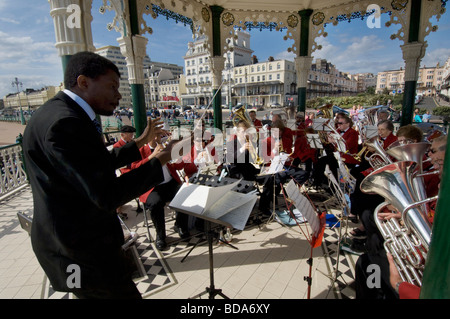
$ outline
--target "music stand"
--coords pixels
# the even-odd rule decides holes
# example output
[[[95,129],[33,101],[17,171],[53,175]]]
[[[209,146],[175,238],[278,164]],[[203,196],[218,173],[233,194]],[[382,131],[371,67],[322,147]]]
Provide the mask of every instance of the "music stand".
[[[210,286],[205,288],[205,290],[189,299],[199,298],[207,293],[209,295],[209,299],[214,299],[216,295],[219,295],[225,299],[229,299],[222,291],[222,289],[215,289],[214,278],[213,255],[213,249],[212,245],[213,237],[212,233],[211,222],[205,219],[205,230],[208,244],[209,264],[210,282]]]
[[[272,212],[269,218],[263,226],[266,226],[275,219],[276,221],[276,203],[275,205],[276,197],[276,175],[284,170],[284,165],[288,157],[288,154],[282,153],[282,154],[275,156],[270,165],[269,168],[259,174],[258,173],[258,177],[267,177],[266,182],[269,178],[273,178],[273,207]],[[255,236],[257,232],[263,228],[259,227],[259,230],[252,236]],[[284,224],[280,223],[282,226],[286,226]],[[263,166],[261,169],[262,170]]]
[[[307,139],[308,143],[309,144],[311,148],[316,149],[323,149],[323,145],[319,136],[319,134],[306,134]]]
[[[330,188],[334,195],[333,197],[337,199],[342,209],[342,215],[335,224],[330,228],[334,228],[340,222],[339,228],[337,245],[336,260],[336,265],[333,278],[331,278],[325,274],[324,275],[330,278],[333,283],[337,281],[339,270],[338,271],[341,252],[341,245],[344,240],[344,238],[348,238],[348,215],[350,211],[350,208],[344,193],[335,178],[333,174],[327,164],[324,174],[328,177],[329,181]],[[345,226],[345,235],[342,230]]]
[[[240,180],[225,186],[221,189],[204,185],[196,185],[190,184],[189,186],[183,185],[169,205],[173,209],[204,220],[205,231],[208,244],[210,279],[210,286],[206,287],[205,291],[192,298],[198,298],[205,294],[209,294],[209,299],[214,299],[217,294],[224,298],[228,299],[228,297],[222,293],[222,289],[216,289],[214,283],[213,248],[213,233],[211,225],[212,223],[224,226],[233,229],[233,228],[242,229],[245,224],[256,201],[256,195],[248,194],[240,194],[230,190],[239,185]],[[215,205],[230,198],[234,199],[235,208],[231,208],[227,211],[222,211],[223,207]],[[212,204],[208,203],[204,204],[204,200],[209,201],[211,196],[215,197],[226,193],[227,195]],[[206,189],[207,193],[200,193]],[[232,218],[238,216],[238,220]]]
[[[313,234],[310,235],[308,230],[308,235],[304,232],[302,228],[291,209],[292,205],[288,205],[289,212],[296,222],[303,234],[304,234],[310,245],[310,257],[307,261],[309,268],[309,276],[304,276],[304,280],[308,282],[308,291],[307,298],[310,299],[311,288],[312,284],[313,249],[318,247],[321,245],[325,228],[325,214],[317,210],[317,209],[309,197],[302,195],[299,190],[299,186],[302,187],[293,179],[286,185],[286,192],[297,209],[301,212],[303,217],[307,220],[312,230]]]

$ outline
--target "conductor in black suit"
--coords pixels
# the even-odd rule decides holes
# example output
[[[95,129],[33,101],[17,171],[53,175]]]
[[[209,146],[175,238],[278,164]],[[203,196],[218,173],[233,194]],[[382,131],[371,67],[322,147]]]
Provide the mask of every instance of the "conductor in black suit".
[[[142,298],[131,277],[131,266],[121,247],[124,242],[123,232],[115,209],[128,202],[163,181],[162,165],[171,160],[171,151],[176,141],[172,143],[152,160],[129,173],[116,177],[115,169],[140,159],[139,148],[161,133],[159,126],[162,122],[150,119],[142,135],[124,146],[109,152],[104,145],[101,133],[95,122],[96,115],[112,115],[120,100],[119,85],[120,74],[118,68],[110,61],[94,53],[81,52],[72,56],[66,68],[64,82],[66,90],[59,93],[36,111],[25,129],[23,141],[24,158],[33,194],[34,212],[31,234],[32,246],[38,260],[55,290],[74,293],[78,298]]]

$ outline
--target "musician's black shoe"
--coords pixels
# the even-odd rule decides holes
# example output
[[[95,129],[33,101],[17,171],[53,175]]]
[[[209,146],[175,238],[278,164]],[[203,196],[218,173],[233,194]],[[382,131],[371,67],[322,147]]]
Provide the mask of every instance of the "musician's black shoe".
[[[163,250],[167,247],[167,243],[166,243],[165,239],[163,239],[158,236],[156,238],[155,245],[158,250]]]
[[[182,228],[175,224],[174,226],[174,230],[179,234],[180,238],[184,239],[190,237],[190,235],[189,230],[185,229]]]

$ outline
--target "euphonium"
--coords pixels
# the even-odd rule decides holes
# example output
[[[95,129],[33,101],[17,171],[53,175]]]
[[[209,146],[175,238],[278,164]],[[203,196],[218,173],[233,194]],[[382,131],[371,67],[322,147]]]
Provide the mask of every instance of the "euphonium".
[[[423,209],[422,205],[425,201],[419,200],[418,195],[413,186],[413,180],[418,171],[418,163],[410,161],[401,161],[386,165],[376,170],[367,176],[362,182],[360,186],[361,191],[365,193],[374,193],[380,195],[385,199],[385,203],[380,205],[375,209],[374,218],[381,233],[385,240],[384,244],[385,250],[393,255],[395,262],[400,274],[404,280],[420,286],[424,266],[431,239],[431,225],[427,217],[427,212]],[[393,206],[396,210],[402,213],[403,227],[394,217],[387,221],[380,221],[377,215],[381,209],[389,204]],[[425,200],[429,201],[437,199],[437,197]]]
[[[233,126],[237,127],[238,123],[241,121],[246,122],[248,127],[254,127],[252,122],[245,109],[244,105],[237,109],[234,113],[232,119]],[[254,163],[258,165],[263,165],[264,161],[260,156],[259,158],[258,153],[252,143],[247,136],[247,142],[249,142],[249,151],[252,158],[254,159]]]
[[[374,169],[377,169],[392,163],[392,161],[386,153],[386,152],[381,144],[379,140],[379,136],[378,135],[371,138],[367,141],[365,142],[365,146],[368,147],[375,149],[375,151],[372,155],[367,158],[366,156],[366,159]]]

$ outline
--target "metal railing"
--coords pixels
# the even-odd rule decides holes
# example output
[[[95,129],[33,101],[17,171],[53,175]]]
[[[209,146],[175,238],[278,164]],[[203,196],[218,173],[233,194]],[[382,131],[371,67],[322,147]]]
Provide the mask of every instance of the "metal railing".
[[[7,195],[28,185],[28,181],[26,172],[23,161],[22,145],[20,142],[15,144],[0,147],[0,168],[1,172],[0,189],[0,199]]]

